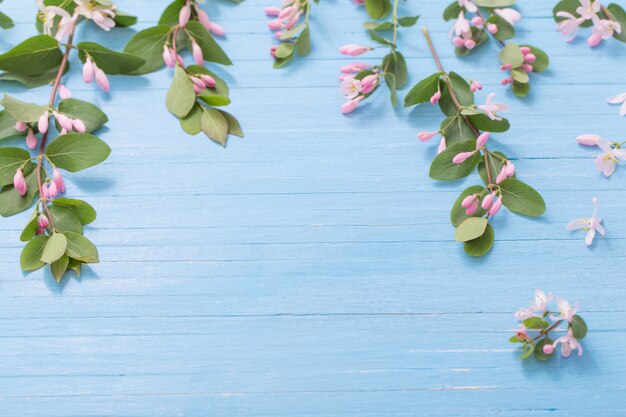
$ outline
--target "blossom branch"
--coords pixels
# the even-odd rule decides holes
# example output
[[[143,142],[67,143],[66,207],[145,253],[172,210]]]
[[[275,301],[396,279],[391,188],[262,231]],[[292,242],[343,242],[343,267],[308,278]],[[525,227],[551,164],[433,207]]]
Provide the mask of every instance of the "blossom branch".
[[[626,42],[626,12],[619,4],[611,4],[605,6],[597,0],[578,0],[578,4],[574,2],[565,0],[558,2],[553,11],[554,18],[557,23],[557,30],[567,37],[567,43],[575,39],[580,28],[583,27],[592,26],[592,34],[587,38],[587,42],[590,47],[596,47],[606,40],[612,37],[622,42]]]

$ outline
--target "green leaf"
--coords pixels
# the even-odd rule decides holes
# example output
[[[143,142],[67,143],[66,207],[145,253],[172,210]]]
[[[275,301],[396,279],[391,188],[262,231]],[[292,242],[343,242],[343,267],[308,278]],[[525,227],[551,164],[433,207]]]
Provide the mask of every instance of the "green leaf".
[[[67,245],[66,252],[69,257],[86,263],[98,263],[99,261],[98,251],[94,244],[88,239],[79,233],[71,232],[65,233],[67,240]]]
[[[294,54],[292,54],[285,58],[279,58],[275,59],[273,66],[275,68],[282,68],[292,60],[294,56]]]
[[[488,218],[476,217],[470,217],[466,219],[456,228],[454,236],[457,242],[466,242],[477,238],[483,235],[487,226],[488,222]]]
[[[21,212],[29,208],[38,192],[38,183],[36,177],[36,170],[31,167],[31,173],[26,176],[27,190],[27,194],[23,197],[16,191],[12,185],[5,186],[0,192],[0,216],[4,217],[8,217]]]
[[[116,12],[115,16],[113,20],[115,21],[115,27],[127,27],[135,25],[137,22],[137,17],[122,12],[118,10],[116,10]]]
[[[0,70],[32,76],[42,74],[51,69],[59,67],[62,60],[63,55],[59,47],[59,43],[52,37],[47,35],[39,35],[30,38],[21,43],[6,53],[0,56]]]
[[[10,138],[16,136],[23,136],[24,133],[17,131],[15,127],[17,121],[7,110],[2,110],[0,113],[0,140]]]
[[[81,271],[81,269],[83,262],[72,258],[69,258],[69,262],[67,268],[68,271],[71,270],[75,272],[78,277],[80,277]]]
[[[84,63],[89,55],[97,66],[106,73],[111,75],[122,74],[130,74],[142,67],[146,62],[145,58],[126,52],[118,52],[107,48],[94,42],[81,42],[76,45],[79,51],[79,59]]]
[[[474,127],[479,130],[484,131],[495,133],[500,133],[509,130],[510,126],[509,122],[506,118],[502,118],[502,120],[494,120],[490,119],[487,115],[483,113],[479,113],[479,114],[467,116],[469,120]]]
[[[86,225],[91,223],[96,220],[97,214],[94,208],[90,205],[84,201],[76,199],[64,198],[56,198],[53,202],[53,206],[60,206],[64,208],[72,211],[73,213],[79,220],[82,225]]]
[[[484,210],[479,206],[477,210],[473,215],[469,216],[466,215],[465,210],[461,205],[462,201],[469,195],[481,193],[483,191],[484,187],[476,185],[469,187],[462,192],[453,205],[451,210],[450,217],[451,222],[454,227],[457,227],[464,221],[469,217],[481,217],[485,214],[485,210]]]
[[[196,96],[192,82],[183,68],[177,64],[171,86],[166,97],[166,106],[169,111],[178,117],[181,118],[185,117],[191,110],[196,102]]]
[[[493,14],[487,19],[487,23],[495,24],[499,30],[494,34],[495,39],[502,41],[514,38],[515,36],[515,28],[506,20],[497,14]]]
[[[47,264],[51,264],[62,257],[66,251],[67,245],[67,240],[66,236],[62,233],[54,233],[48,240],[46,243],[41,256],[41,261]]]
[[[38,121],[40,117],[48,108],[47,106],[38,105],[21,101],[10,96],[6,95],[0,102],[0,103],[13,118],[17,120],[29,123],[34,123]]]
[[[515,82],[522,83],[528,83],[529,81],[529,76],[527,72],[522,69],[518,68],[515,68],[511,70],[512,79],[513,78]]]
[[[514,80],[513,86],[513,90],[514,94],[518,97],[526,97],[530,91],[531,88],[529,83],[523,83],[515,82]]]
[[[12,19],[4,13],[0,12],[0,27],[4,29],[9,29],[13,27],[14,23]]]
[[[471,90],[469,84],[459,75],[451,71],[448,76],[452,89],[456,96],[461,106],[469,106],[474,104],[474,94]],[[457,114],[458,110],[453,100],[447,82],[442,82],[442,96],[438,102],[441,109],[447,116],[453,116]]]
[[[81,119],[85,124],[87,129],[86,132],[90,133],[98,129],[108,122],[108,118],[105,113],[101,111],[98,107],[88,102],[76,99],[71,98],[67,99],[61,100],[58,106],[59,111],[73,118]]]
[[[232,65],[231,61],[206,28],[198,21],[190,21],[186,26],[186,31],[196,40],[202,51],[205,60],[225,65]]]
[[[475,4],[480,7],[493,8],[507,7],[513,5],[515,2],[515,0],[474,0]]]
[[[621,34],[614,30],[613,37],[622,42],[626,42],[626,11],[622,7],[617,4],[612,3],[607,6],[608,11],[612,14],[612,20],[617,21],[621,26]]]
[[[144,59],[145,63],[134,71],[133,70],[132,75],[140,75],[150,73],[156,71],[164,65],[163,57],[163,47],[171,30],[170,26],[160,25],[155,27],[149,28],[139,32],[133,36],[124,48],[124,52],[131,53]]]
[[[10,82],[13,81],[23,85],[30,89],[52,83],[56,77],[59,69],[58,67],[55,67],[39,75],[30,76],[22,73],[17,73],[5,72],[0,75],[0,81]],[[69,62],[65,65],[63,74],[66,74],[70,68],[70,64]]]
[[[488,223],[485,231],[481,236],[475,239],[464,242],[464,249],[467,254],[474,257],[478,257],[483,256],[491,250],[493,246],[494,242],[494,234],[493,227]]]
[[[203,112],[203,107],[199,104],[195,103],[188,115],[180,119],[180,123],[183,130],[187,133],[191,135],[196,135],[202,131],[201,120]]]
[[[586,323],[582,317],[578,315],[574,315],[571,325],[573,335],[576,339],[581,340],[585,337],[588,331],[588,327],[587,327]]]
[[[500,183],[500,189],[502,193],[502,203],[511,211],[521,214],[534,217],[539,216],[545,213],[546,208],[544,200],[538,192],[528,185],[514,178],[508,178]]]
[[[536,55],[536,60],[532,64],[533,68],[533,72],[541,73],[546,70],[549,66],[549,58],[547,54],[541,49],[530,45],[522,45],[519,47],[526,47],[530,48],[532,54]]]
[[[523,345],[524,352],[520,355],[520,359],[526,359],[530,357],[533,353],[535,350],[535,345],[531,343],[528,343]]]
[[[310,36],[310,32],[308,24],[301,33],[296,42],[296,46],[299,56],[305,56],[309,54],[311,47]]]
[[[438,90],[439,82],[441,74],[439,73],[435,73],[418,82],[407,94],[404,99],[404,107],[408,107],[430,101],[429,100]]]
[[[66,255],[64,255],[56,261],[51,264],[51,271],[56,281],[60,282],[63,276],[67,269],[69,262],[69,257]]]
[[[218,109],[227,122],[228,126],[228,134],[234,135],[243,138],[244,134],[238,120],[234,116],[227,112]]]
[[[542,329],[544,330],[549,328],[550,324],[545,320],[539,317],[531,317],[524,320],[523,321],[524,326],[530,329]]]
[[[368,30],[385,31],[393,30],[394,26],[391,21],[386,21],[381,23],[379,22],[365,22],[363,23],[363,27]]]
[[[388,46],[395,47],[395,44],[391,41],[372,30],[369,30],[368,32],[371,39],[376,42],[382,45]],[[383,68],[385,68],[384,66],[383,64]]]
[[[16,173],[17,169],[30,160],[31,156],[29,152],[21,148],[9,147],[0,148],[0,186],[8,185],[13,183],[13,179]],[[25,174],[28,174],[32,168],[32,164],[26,164],[25,169]]]
[[[537,360],[545,361],[551,359],[554,355],[554,353],[549,354],[549,355],[544,353],[543,348],[546,344],[550,345],[554,341],[547,337],[545,337],[545,338],[536,343],[536,347],[534,351],[535,356]]]
[[[185,0],[176,0],[168,5],[160,17],[159,21],[159,25],[176,26],[179,22],[179,15],[182,8],[185,4]]]
[[[90,134],[84,133],[70,133],[65,135],[60,136],[49,144],[46,150],[46,154],[50,161],[59,168],[72,172],[77,172],[98,164],[107,159],[111,151],[110,147],[104,142],[98,138]]]
[[[48,209],[52,218],[52,222],[56,231],[63,233],[70,231],[80,233],[82,233],[82,223],[76,215],[71,209],[58,205],[52,204]]]
[[[306,24],[302,23],[295,26],[288,30],[284,31],[282,31],[282,35],[280,36],[280,40],[291,40],[297,37],[297,36],[303,29],[305,25]]]
[[[461,142],[448,147],[446,150],[436,156],[433,161],[430,168],[429,175],[432,179],[441,180],[452,180],[464,177],[471,173],[475,165],[480,157],[480,153],[476,151],[475,155],[469,158],[464,162],[460,164],[456,164],[451,160],[459,153],[473,151],[475,150],[476,140]]]
[[[446,22],[450,20],[458,18],[458,16],[462,9],[461,8],[457,0],[456,0],[447,6],[443,13],[443,18]]]
[[[212,140],[225,147],[228,134],[228,123],[226,119],[222,114],[222,113],[215,109],[206,109],[205,107],[201,120],[202,131]]]
[[[476,139],[476,136],[474,132],[469,126],[463,117],[456,115],[458,116],[450,116],[443,120],[440,126],[442,133],[446,138],[446,143],[448,147],[454,144],[471,140]]]
[[[389,72],[388,72],[386,73],[385,74],[385,81],[387,85],[390,92],[390,98],[392,106],[395,107],[397,104],[396,82],[396,79],[393,73]]]
[[[389,0],[365,0],[365,7],[368,14],[371,18],[376,19],[381,19],[387,16],[391,11],[391,4]]]
[[[34,238],[38,227],[36,211],[34,211],[29,221],[23,230],[20,236],[20,241],[25,242],[29,241]]]
[[[499,60],[504,64],[510,64],[513,68],[517,68],[521,66],[524,61],[523,54],[517,44],[513,42],[508,42],[502,49],[499,55]]]
[[[295,43],[281,43],[276,49],[275,54],[277,58],[282,59],[292,56],[294,52],[295,48]]]
[[[22,270],[27,271],[34,271],[44,266],[46,264],[41,259],[44,249],[49,239],[49,236],[41,235],[35,237],[26,244],[23,249],[20,256],[20,265]]]
[[[495,182],[497,176],[501,171],[505,163],[501,159],[494,156],[494,154],[498,155],[506,159],[506,156],[500,152],[489,152],[488,157],[489,164],[491,176],[492,181],[490,183],[485,166],[484,158],[478,163],[477,170],[481,178],[486,185],[488,185]]]
[[[394,74],[395,80],[396,88],[402,88],[406,83],[408,79],[408,74],[407,65],[404,57],[401,53],[396,51],[386,55],[383,59],[382,67],[385,71]]]
[[[399,25],[403,27],[409,27],[414,26],[417,22],[419,18],[419,14],[418,16],[410,16],[400,17],[398,20]]]
[[[522,341],[518,338],[516,337],[518,336],[512,336],[509,338],[509,342],[512,343],[522,343]]]

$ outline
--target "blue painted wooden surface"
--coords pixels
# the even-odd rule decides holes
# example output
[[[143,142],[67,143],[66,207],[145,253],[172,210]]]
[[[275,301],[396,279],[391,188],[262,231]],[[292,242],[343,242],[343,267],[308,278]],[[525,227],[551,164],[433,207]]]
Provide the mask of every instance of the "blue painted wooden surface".
[[[500,148],[515,159],[520,178],[542,191],[549,209],[545,217],[535,221],[502,212],[495,221],[496,246],[484,259],[470,259],[453,239],[447,211],[459,192],[477,178],[446,184],[432,182],[426,174],[436,146],[418,143],[415,132],[437,127],[441,114],[433,108],[391,110],[385,93],[346,118],[337,111],[343,101],[337,87],[337,67],[349,61],[336,52],[340,44],[368,42],[361,26],[365,13],[346,1],[323,1],[313,11],[313,52],[284,70],[272,70],[267,50],[274,43],[261,8],[270,2],[250,0],[238,6],[208,4],[207,9],[229,32],[223,45],[236,64],[225,73],[233,87],[231,111],[241,119],[247,138],[232,138],[226,151],[202,137],[187,137],[163,106],[170,79],[169,69],[141,78],[113,77],[110,97],[82,83],[75,71],[68,83],[76,97],[94,101],[110,115],[110,123],[101,136],[114,148],[110,159],[98,168],[69,176],[68,195],[86,199],[98,209],[99,219],[85,232],[100,248],[102,263],[58,284],[43,270],[25,276],[19,269],[19,233],[28,215],[0,220],[0,415],[9,417],[52,416],[372,416],[578,416],[611,417],[626,415],[626,336],[625,332],[626,174],[622,168],[608,181],[593,170],[594,152],[577,146],[573,138],[588,131],[623,140],[625,122],[604,100],[624,90],[624,45],[611,41],[592,51],[581,40],[568,45],[555,30],[550,14],[553,0],[519,1],[524,16],[519,39],[546,49],[552,60],[551,70],[532,79],[533,94],[521,101],[501,86],[495,44],[469,58],[455,59],[447,37],[448,25],[439,18],[446,1],[402,3],[403,12],[422,15],[421,24],[428,24],[446,67],[485,84],[481,99],[491,90],[510,105],[511,132],[494,136]],[[530,300],[536,286],[579,302],[591,330],[584,342],[585,356],[547,363],[520,362],[507,340],[514,326],[513,311]],[[436,70],[418,26],[400,36],[413,83]],[[598,196],[608,235],[587,250],[580,235],[563,230],[570,219],[591,214],[591,197]],[[1,33],[1,51],[34,33],[32,1],[6,0],[1,9],[16,18],[16,28]],[[166,2],[150,0],[118,1],[121,9],[140,16],[136,30],[154,25]],[[91,28],[79,34],[120,49],[136,29],[124,29],[107,36]],[[46,101],[48,87],[30,91],[4,84],[1,89],[24,100]]]

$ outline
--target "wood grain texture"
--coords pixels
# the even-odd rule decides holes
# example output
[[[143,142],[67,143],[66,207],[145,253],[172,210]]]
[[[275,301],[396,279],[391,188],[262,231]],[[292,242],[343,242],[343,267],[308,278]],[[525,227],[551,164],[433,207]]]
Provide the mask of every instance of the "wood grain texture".
[[[491,90],[510,105],[511,131],[493,136],[493,142],[516,161],[520,178],[543,192],[549,211],[539,221],[501,212],[494,221],[496,243],[493,252],[481,260],[465,256],[448,221],[449,207],[463,188],[478,181],[477,176],[445,184],[427,179],[428,167],[437,146],[418,143],[416,132],[437,127],[441,116],[435,108],[390,109],[385,92],[346,118],[339,113],[338,67],[350,61],[336,52],[340,44],[368,42],[361,25],[365,13],[349,2],[323,1],[313,9],[313,53],[282,70],[272,70],[268,50],[274,42],[262,11],[269,1],[249,0],[240,5],[207,3],[209,14],[229,31],[222,44],[236,65],[220,72],[231,83],[233,104],[228,109],[241,120],[247,138],[232,138],[224,150],[204,138],[186,136],[165,109],[164,98],[172,76],[166,69],[141,78],[112,77],[112,95],[103,95],[74,72],[67,84],[77,97],[95,102],[109,115],[110,123],[100,136],[114,149],[109,161],[94,169],[67,177],[68,196],[84,198],[96,207],[100,216],[85,232],[100,248],[102,262],[57,285],[49,273],[41,271],[26,275],[19,270],[19,234],[28,214],[0,220],[0,415],[10,417],[332,416],[603,417],[626,416],[626,347],[624,266],[626,261],[625,174],[621,167],[609,181],[595,172],[592,151],[575,145],[576,135],[593,132],[622,141],[626,121],[604,100],[626,89],[624,81],[625,46],[612,40],[591,51],[581,39],[569,44],[554,30],[550,0],[523,0],[518,5],[524,16],[518,40],[545,48],[552,60],[549,72],[532,77],[532,95],[521,101],[501,85],[496,45],[487,45],[470,58],[455,58],[447,38],[448,26],[439,16],[448,1],[401,2],[402,13],[422,15],[418,25],[400,35],[413,83],[436,70],[418,27],[427,23],[446,68],[483,82],[482,100]],[[546,363],[520,362],[507,340],[514,326],[513,311],[528,301],[537,286],[580,302],[591,331],[584,342],[585,356]],[[135,31],[154,25],[167,1],[119,0],[120,9],[140,16],[138,27],[105,34],[94,28],[83,28],[78,35],[120,49]],[[3,52],[34,32],[34,1],[6,0],[1,8],[16,20],[16,28],[1,33],[0,48]],[[588,250],[579,234],[569,234],[564,226],[572,218],[591,215],[591,197],[598,196],[608,235]],[[10,83],[0,88],[22,100],[43,101],[48,87],[29,91]]]

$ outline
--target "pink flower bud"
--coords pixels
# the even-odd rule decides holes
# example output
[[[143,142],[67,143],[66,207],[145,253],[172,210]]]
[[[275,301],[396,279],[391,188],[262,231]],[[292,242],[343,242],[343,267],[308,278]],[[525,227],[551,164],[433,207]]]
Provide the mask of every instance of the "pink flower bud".
[[[455,47],[460,47],[464,46],[464,41],[460,36],[459,38],[458,36],[453,38],[452,42]]]
[[[458,154],[453,158],[452,162],[456,164],[460,164],[464,162],[475,154],[475,150],[470,152],[462,152]]]
[[[372,74],[365,77],[361,80],[362,86],[362,90],[360,91],[364,94],[368,94],[373,91],[376,86],[378,82],[378,77],[376,74]]]
[[[37,145],[38,141],[32,129],[29,129],[28,132],[26,139],[26,144],[29,149],[35,149]]]
[[[43,134],[47,132],[49,127],[49,112],[45,111],[40,117],[38,121],[38,128],[39,132]]]
[[[464,47],[470,50],[472,49],[476,46],[476,42],[472,39],[468,39],[464,41]]]
[[[171,48],[169,48],[165,43],[163,46],[163,59],[165,63],[168,67],[172,68],[175,66],[176,62],[175,54]]]
[[[514,175],[515,173],[515,166],[511,161],[507,161],[503,169],[508,178]]]
[[[200,8],[198,4],[194,4],[194,6],[196,13],[198,21],[207,29],[209,29],[210,24],[210,20],[208,14],[201,8]]]
[[[554,351],[554,346],[551,344],[545,344],[542,349],[544,354],[549,355],[553,353]]]
[[[53,198],[57,196],[58,194],[58,190],[55,182],[53,181],[48,183],[48,198]]]
[[[188,22],[189,22],[191,14],[191,7],[188,1],[181,9],[179,15],[179,23],[180,27],[185,27]]]
[[[90,83],[93,81],[95,73],[95,66],[92,60],[88,57],[87,58],[83,66],[83,79],[85,83]]]
[[[531,53],[531,48],[526,46],[522,46],[521,48],[520,46],[520,51],[521,51],[523,55],[527,55]]]
[[[200,66],[204,65],[204,59],[202,51],[199,45],[194,41],[192,41],[192,55],[196,64]]]
[[[472,204],[476,201],[477,197],[477,194],[472,194],[467,196],[462,200],[461,207],[466,209],[472,206]]]
[[[39,228],[43,229],[47,229],[50,225],[49,219],[43,214],[40,214],[37,221]]]
[[[95,75],[96,81],[99,86],[103,92],[108,93],[110,89],[110,86],[109,81],[104,71],[99,68],[96,67],[95,71]]]
[[[417,136],[420,141],[425,142],[429,141],[431,139],[439,133],[438,131],[433,131],[427,132],[423,131],[425,132],[419,132]]]
[[[483,210],[487,210],[492,204],[496,196],[496,194],[497,193],[493,192],[489,194],[483,199],[481,206]]]
[[[495,215],[500,209],[502,205],[502,198],[498,198],[492,205],[488,213],[490,215]]]
[[[27,124],[25,122],[21,121],[17,121],[15,125],[15,129],[20,132],[24,132],[27,128]]]
[[[68,132],[67,130],[63,128],[62,130],[61,128],[60,136],[67,134]]]
[[[64,193],[66,189],[65,188],[64,180],[60,172],[55,168],[53,170],[53,182],[55,183],[56,187],[60,193]]]
[[[360,96],[348,101],[341,106],[341,111],[343,114],[347,114],[352,112],[357,108],[359,103],[362,99],[362,96]]]
[[[535,62],[537,58],[536,57],[534,54],[530,53],[524,56],[524,61],[530,63],[531,63]]]
[[[274,36],[276,39],[281,40],[283,33],[282,31],[276,31],[278,32],[274,32]]]
[[[78,119],[72,119],[71,121],[74,130],[80,133],[85,133],[87,129],[85,124],[82,120]]]
[[[508,77],[510,78],[503,79],[501,82],[502,85],[513,84],[514,81],[512,77]]]
[[[439,154],[446,150],[446,139],[443,135],[442,137],[439,144],[437,152]]]
[[[277,19],[270,21],[267,25],[270,30],[274,31],[282,29],[284,25],[280,19]]]
[[[194,84],[196,86],[201,90],[205,88],[205,84],[203,80],[194,76],[190,77],[191,80]]]
[[[71,121],[68,117],[63,114],[58,113],[55,111],[53,111],[53,115],[58,122],[62,128],[68,131],[72,131],[73,130],[73,126]]]
[[[194,83],[193,88],[196,95],[200,94],[203,88],[199,87],[196,83],[195,85]]]
[[[497,176],[496,180],[496,184],[498,184],[505,180],[507,178],[506,171],[506,167],[503,167],[499,174]]]
[[[432,95],[430,99],[430,103],[434,105],[438,102],[441,97],[441,93],[439,90]]]
[[[301,14],[301,12],[299,12],[294,15],[291,18],[287,23],[285,26],[286,29],[290,29],[296,25],[299,21]]]
[[[59,89],[59,97],[63,100],[71,98],[71,92],[66,86],[62,84]]]
[[[471,19],[471,23],[475,26],[480,27],[484,24],[484,20],[483,18],[479,16],[476,16]]]
[[[224,36],[226,33],[225,29],[220,25],[216,23],[212,22],[209,22],[208,26],[208,30],[213,34],[217,36]]]
[[[284,19],[290,16],[295,12],[294,7],[295,6],[288,6],[284,8],[279,12],[278,17],[280,19]]]
[[[340,72],[348,74],[360,72],[360,71],[371,68],[371,66],[367,64],[363,63],[355,62],[348,65],[346,65],[340,68]]]
[[[492,23],[489,23],[487,26],[487,30],[492,34],[496,34],[498,31],[499,30],[497,25]]]
[[[281,10],[280,8],[276,7],[266,7],[264,10],[266,15],[269,16],[278,16]]]
[[[482,85],[480,82],[473,80],[471,83],[470,88],[472,92],[474,92],[478,90],[482,90]]]
[[[477,150],[483,148],[486,144],[490,136],[490,132],[484,132],[478,136],[476,143],[476,148]]]
[[[206,87],[211,88],[215,88],[216,84],[216,82],[214,78],[207,74],[201,74],[200,77],[204,83]]]
[[[277,59],[276,52],[277,46],[272,46],[270,49],[270,55],[275,59]]]
[[[529,73],[533,71],[533,66],[529,64],[525,64],[521,65],[521,67],[525,72]]]
[[[175,56],[176,61],[179,65],[184,67],[184,60],[181,55],[177,54]]]
[[[43,235],[45,234],[45,230],[38,227],[36,233],[38,235]]]
[[[467,216],[471,216],[472,215],[477,211],[478,207],[478,200],[475,200],[466,210],[465,212]]]
[[[503,64],[502,66],[501,64],[500,70],[504,71],[513,69],[511,64]]]
[[[372,49],[372,48],[365,46],[358,45],[352,44],[349,44],[342,46],[339,50],[340,53],[345,55],[354,56],[362,55]]]
[[[50,196],[48,190],[46,183],[41,186],[40,195],[41,193],[41,198],[45,199],[49,199]]]
[[[579,144],[587,146],[598,146],[598,141],[602,138],[598,135],[592,134],[585,134],[578,136],[576,139]]]
[[[15,175],[13,180],[13,184],[17,192],[22,196],[26,195],[27,191],[27,184],[21,168],[18,168]]]

